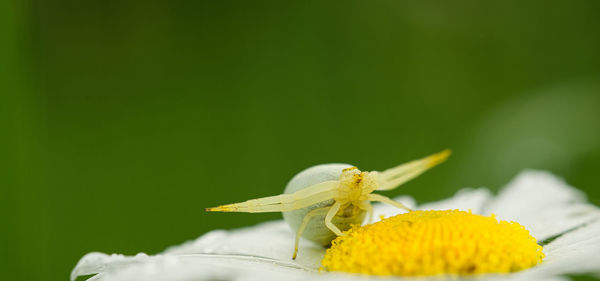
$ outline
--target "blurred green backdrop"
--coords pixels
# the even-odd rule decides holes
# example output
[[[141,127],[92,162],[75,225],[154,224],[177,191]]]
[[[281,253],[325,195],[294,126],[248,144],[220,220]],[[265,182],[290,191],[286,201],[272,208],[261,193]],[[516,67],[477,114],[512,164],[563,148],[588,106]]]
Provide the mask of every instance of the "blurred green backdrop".
[[[9,1],[0,3],[0,97],[1,207],[3,224],[0,266],[4,280],[65,280],[80,256],[90,251],[131,254],[139,252],[154,253],[214,229],[240,227],[280,218],[280,214],[238,214],[204,213],[203,207],[281,193],[287,181],[302,169],[319,163],[348,162],[368,171],[382,169],[450,147],[455,152],[450,161],[387,195],[411,194],[420,202],[442,199],[464,186],[499,188],[523,168],[549,169],[587,192],[592,202],[600,203],[596,174],[600,163],[600,1],[378,1],[302,2],[270,1]]]

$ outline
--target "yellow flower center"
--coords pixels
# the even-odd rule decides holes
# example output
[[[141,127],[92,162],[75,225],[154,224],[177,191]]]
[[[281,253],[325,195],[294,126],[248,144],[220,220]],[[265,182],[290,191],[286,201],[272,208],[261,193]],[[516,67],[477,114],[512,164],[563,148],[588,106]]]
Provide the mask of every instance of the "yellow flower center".
[[[487,217],[457,210],[429,211],[415,211],[388,218],[376,223],[361,227],[356,226],[346,232],[345,236],[337,237],[332,243],[332,247],[328,249],[322,263],[322,268],[331,271],[339,271],[377,275],[400,275],[405,276],[445,274],[464,275],[487,273],[507,273],[529,268],[539,264],[544,257],[542,248],[523,226],[515,222],[498,221],[494,215]]]

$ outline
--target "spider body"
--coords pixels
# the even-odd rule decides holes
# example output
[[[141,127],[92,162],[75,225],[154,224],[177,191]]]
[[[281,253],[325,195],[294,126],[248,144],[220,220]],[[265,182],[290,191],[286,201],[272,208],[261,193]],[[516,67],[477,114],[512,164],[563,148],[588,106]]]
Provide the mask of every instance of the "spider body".
[[[298,232],[303,220],[309,212],[318,209],[322,210],[316,211],[307,223],[301,237],[327,247],[337,235],[334,233],[325,225],[324,220],[328,210],[326,208],[331,206],[335,203],[335,199],[331,199],[303,208],[287,212],[283,212],[284,219],[289,225],[294,232]],[[348,164],[322,164],[305,169],[291,179],[284,190],[284,194],[291,194],[306,187],[326,181],[337,180],[342,174],[342,170],[353,167]],[[333,219],[332,223],[342,230],[346,230],[350,228],[352,224],[361,224],[365,217],[367,211],[352,205],[343,208]]]
[[[296,233],[295,246],[293,258],[296,258],[300,236],[326,246],[337,236],[344,235],[342,231],[349,229],[352,224],[361,224],[368,213],[370,222],[374,213],[370,202],[377,201],[392,205],[405,210],[411,211],[408,207],[387,197],[372,192],[376,190],[390,190],[416,177],[432,167],[444,161],[450,154],[449,149],[444,151],[388,169],[382,172],[363,172],[348,164],[327,164],[315,166],[307,169],[295,176],[287,185],[284,194],[245,201],[206,209],[208,211],[237,212],[284,212],[284,218]]]

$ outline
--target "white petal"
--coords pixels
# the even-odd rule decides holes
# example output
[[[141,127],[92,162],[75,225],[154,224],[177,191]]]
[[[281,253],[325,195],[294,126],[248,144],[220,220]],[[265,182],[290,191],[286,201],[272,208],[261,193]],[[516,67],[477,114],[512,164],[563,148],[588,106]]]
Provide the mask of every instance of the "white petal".
[[[316,272],[320,265],[320,261],[324,254],[324,248],[302,240],[302,247],[296,260],[291,259],[293,248],[293,235],[286,224],[282,221],[264,223],[254,227],[245,228],[233,231],[215,231],[207,233],[196,240],[187,242],[182,245],[169,248],[162,255],[150,256],[139,254],[134,257],[125,257],[121,255],[109,255],[98,253],[91,253],[83,257],[72,272],[72,280],[78,276],[98,273],[102,273],[95,277],[99,280],[187,280],[191,275],[194,279],[207,280],[225,277],[232,280],[243,279],[249,275],[241,274],[247,270],[254,270],[258,268],[271,272],[288,271],[301,272]],[[144,277],[145,275],[156,276],[156,278]],[[158,278],[169,275],[167,279]],[[174,277],[169,272],[176,273]],[[191,264],[190,269],[185,268]]]
[[[72,280],[78,276],[92,273],[99,269],[101,273],[95,276],[90,280],[101,281],[108,280],[112,281],[127,280],[142,280],[146,281],[153,280],[281,280],[281,278],[293,276],[292,280],[299,280],[303,277],[306,277],[307,271],[297,267],[292,264],[263,258],[255,258],[240,256],[212,255],[193,254],[189,255],[164,255],[148,256],[144,254],[139,254],[134,257],[125,257],[121,255],[108,255],[97,253],[85,255],[71,275]],[[86,271],[86,266],[91,266],[92,271]]]
[[[525,280],[533,276],[552,276],[568,274],[600,274],[600,234],[600,221],[596,221],[587,225],[580,227],[561,236],[544,247],[544,253],[547,255],[542,264],[531,269],[515,274],[516,277],[521,277]]]
[[[471,211],[476,214],[480,214],[484,211],[484,206],[491,200],[492,196],[491,192],[487,189],[483,188],[473,189],[469,188],[465,188],[458,191],[453,197],[443,200],[435,202],[425,204],[419,207],[419,209],[424,210],[440,210],[457,209],[465,211]]]
[[[534,237],[541,241],[591,221],[599,217],[598,208],[585,202],[585,195],[580,191],[568,185],[561,179],[547,172],[539,171],[524,171],[512,180],[489,205],[484,214],[495,213],[499,219],[518,222],[527,228]]]
[[[287,224],[282,220],[263,223],[256,226],[229,231],[218,230],[210,232],[193,241],[187,242],[179,246],[175,246],[167,249],[164,254],[222,254],[233,255],[254,256],[267,258],[275,260],[288,261],[308,270],[317,271],[324,254],[323,248],[308,241],[301,240],[301,247],[296,260],[291,259],[293,253],[294,235]]]
[[[574,230],[559,237],[547,245],[544,250],[547,256],[543,266],[538,269],[548,271],[553,274],[576,273],[585,273],[589,272],[596,273],[600,273],[600,221],[596,221],[587,225]]]

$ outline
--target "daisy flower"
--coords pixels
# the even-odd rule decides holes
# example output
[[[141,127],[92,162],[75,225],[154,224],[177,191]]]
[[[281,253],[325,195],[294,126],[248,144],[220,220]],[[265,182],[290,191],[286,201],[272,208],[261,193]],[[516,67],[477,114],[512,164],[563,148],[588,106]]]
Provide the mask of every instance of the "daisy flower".
[[[585,195],[550,173],[541,171],[523,171],[496,195],[484,188],[459,190],[452,198],[417,206],[412,198],[404,196],[395,199],[418,211],[397,215],[403,211],[387,205],[375,204],[374,209],[378,222],[362,227],[356,227],[336,239],[329,250],[305,240],[300,241],[300,252],[295,260],[291,259],[295,234],[283,220],[267,222],[254,226],[230,231],[216,230],[207,233],[195,240],[171,247],[156,255],[139,254],[131,256],[93,252],[82,257],[71,273],[71,281],[79,276],[94,275],[87,280],[97,281],[140,280],[343,280],[361,280],[380,277],[363,273],[376,274],[390,272],[405,272],[404,276],[386,276],[385,280],[432,279],[466,277],[464,270],[475,275],[478,280],[568,280],[565,274],[600,274],[600,209],[586,202]],[[389,255],[390,251],[403,251],[403,268]],[[463,257],[471,266],[467,268],[451,265]],[[406,241],[403,248],[394,248],[394,241]],[[407,233],[405,236],[392,233]],[[469,256],[469,251],[478,253]],[[427,222],[437,220],[433,225]]]

